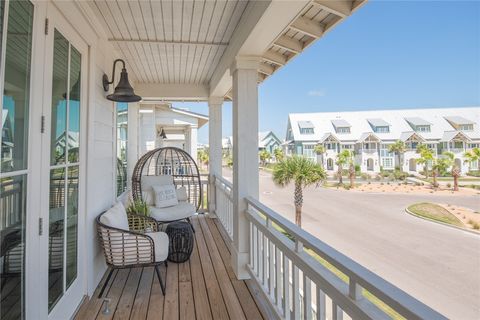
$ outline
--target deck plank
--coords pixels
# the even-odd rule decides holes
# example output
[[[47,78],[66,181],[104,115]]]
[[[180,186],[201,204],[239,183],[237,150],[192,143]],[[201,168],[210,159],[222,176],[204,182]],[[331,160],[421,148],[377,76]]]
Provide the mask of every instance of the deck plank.
[[[113,318],[115,320],[129,319],[133,305],[140,279],[142,274],[143,268],[135,268],[131,270],[124,288],[119,301],[118,302]]]
[[[108,320],[113,318],[116,309],[125,286],[128,278],[130,274],[130,269],[121,269],[117,271],[115,276],[110,282],[110,286],[106,288],[106,293],[105,297],[111,299],[109,306],[111,312],[106,315],[101,312],[97,312],[98,314],[96,318],[98,320]],[[103,299],[96,299],[97,296],[94,296],[96,300],[100,301],[101,307],[103,307]]]
[[[209,299],[207,292],[205,281],[199,255],[197,241],[195,241],[193,251],[189,261],[190,261],[191,273],[193,296],[195,303],[195,312],[197,320],[207,320],[213,318],[212,313],[210,308]]]
[[[208,248],[203,237],[203,234],[199,224],[198,219],[192,219],[192,222],[196,230],[195,236],[199,252],[200,260],[203,271],[204,276],[211,309],[213,318],[216,319],[223,320],[230,319],[223,299],[221,290],[219,285],[217,279]]]
[[[150,299],[148,307],[147,320],[163,320],[164,300],[164,296],[161,290],[159,282],[156,274],[155,273],[152,285],[150,295]],[[160,267],[160,271],[162,279],[166,280],[166,271],[163,265]]]
[[[164,306],[164,312],[163,319],[179,319],[179,306],[178,285],[179,281],[178,280],[178,264],[170,262],[169,261],[168,265],[166,277],[166,290]]]
[[[130,320],[145,320],[147,316],[148,310],[149,300],[152,284],[152,280],[154,279],[155,273],[154,267],[145,267],[143,271],[135,298],[130,317]]]
[[[228,274],[226,270],[225,265],[221,257],[216,243],[208,227],[205,216],[199,216],[198,220],[201,227],[201,232],[203,232],[204,238],[209,250],[211,258],[223,296],[229,314],[231,319],[245,319],[245,315],[243,311]]]

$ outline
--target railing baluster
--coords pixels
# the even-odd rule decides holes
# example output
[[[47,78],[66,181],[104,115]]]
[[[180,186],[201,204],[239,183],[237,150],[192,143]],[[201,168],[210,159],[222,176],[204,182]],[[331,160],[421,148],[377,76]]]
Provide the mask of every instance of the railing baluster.
[[[283,254],[283,301],[284,309],[283,307],[284,315],[285,319],[289,319],[291,318],[290,305],[290,275],[289,260],[285,254]]]
[[[343,311],[333,300],[332,303],[332,319],[335,320],[342,320],[343,318]]]
[[[326,308],[326,298],[324,292],[321,290],[319,285],[317,283],[316,288],[316,320],[325,320],[326,318],[326,312],[325,314]]]
[[[262,241],[263,236],[257,227],[257,234],[258,240],[257,238],[258,243],[257,256],[258,260],[257,261],[258,265],[257,276],[259,277],[261,285],[262,283],[263,285],[263,278],[262,280],[263,272],[263,263],[262,265],[263,257],[263,246]]]
[[[276,279],[275,292],[276,293],[275,300],[276,304],[281,310],[282,306],[282,293],[281,289],[282,283],[281,285],[282,279],[282,269],[281,271],[282,266],[281,253],[278,247],[276,245],[275,247],[275,281]]]
[[[311,320],[312,318],[312,307],[311,286],[311,280],[307,277],[305,273],[303,273],[303,297],[304,315],[303,319]]]
[[[262,278],[263,280],[263,284],[268,291],[268,274],[267,276],[268,268],[268,243],[269,241],[264,234],[262,234],[263,254],[262,256],[263,258],[262,264],[263,268],[263,274]]]
[[[300,319],[301,308],[300,301],[299,273],[299,269],[298,268],[292,260],[293,277],[292,281],[293,287],[292,291],[293,297],[293,311],[294,319]]]
[[[272,241],[269,241],[269,276],[268,274],[269,280],[269,288],[270,298],[275,301],[275,289],[274,291],[275,285],[275,265],[274,261],[275,255],[275,249]]]

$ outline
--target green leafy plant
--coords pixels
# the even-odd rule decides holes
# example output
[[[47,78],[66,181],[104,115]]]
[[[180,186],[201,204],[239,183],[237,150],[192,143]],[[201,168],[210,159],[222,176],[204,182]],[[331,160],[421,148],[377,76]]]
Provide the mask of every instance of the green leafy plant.
[[[402,170],[402,156],[405,152],[406,150],[406,146],[404,142],[400,140],[397,140],[397,141],[389,146],[388,151],[395,154],[397,156],[399,167],[398,167],[401,172]]]
[[[262,166],[265,167],[267,162],[267,161],[271,159],[271,154],[266,150],[264,149],[259,152],[259,156]]]
[[[131,199],[126,209],[128,215],[129,214],[134,214],[147,216],[151,215],[147,204],[144,200],[140,199],[135,200]]]

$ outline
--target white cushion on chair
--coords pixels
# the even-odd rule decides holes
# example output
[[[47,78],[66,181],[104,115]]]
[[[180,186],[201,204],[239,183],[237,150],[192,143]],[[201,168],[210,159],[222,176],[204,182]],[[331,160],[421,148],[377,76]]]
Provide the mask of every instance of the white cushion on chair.
[[[100,217],[100,222],[107,226],[128,231],[129,229],[128,219],[125,208],[121,202],[118,202]]]
[[[149,207],[151,216],[158,221],[166,222],[178,220],[183,219],[190,217],[196,213],[196,207],[190,203],[181,201],[177,205],[163,208],[159,208],[151,206]]]
[[[153,239],[154,243],[155,261],[157,262],[164,261],[166,260],[168,255],[169,241],[168,235],[164,232],[155,232],[145,234],[149,236]]]
[[[187,190],[185,186],[183,186],[181,187],[176,189],[176,192],[178,201],[188,201],[188,197]]]
[[[154,193],[152,188],[155,184],[156,186],[167,185],[173,185],[173,176],[169,175],[162,175],[158,176],[142,176],[141,179],[142,197],[145,202],[149,205],[155,205],[155,200]]]

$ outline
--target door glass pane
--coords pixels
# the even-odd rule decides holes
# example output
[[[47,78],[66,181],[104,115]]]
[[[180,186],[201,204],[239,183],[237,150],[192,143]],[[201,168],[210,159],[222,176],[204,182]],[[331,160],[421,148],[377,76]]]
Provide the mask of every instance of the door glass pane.
[[[26,175],[22,175],[13,177],[0,179],[0,266],[0,281],[1,285],[0,302],[0,319],[21,319],[23,314],[24,296],[23,292],[24,284],[24,266],[25,224],[26,186]]]
[[[66,275],[66,287],[68,288],[72,282],[76,279],[77,273],[77,235],[78,213],[78,196],[79,174],[79,166],[68,167],[67,212],[67,236]]]
[[[2,110],[2,121],[1,125],[2,131],[1,153],[0,158],[2,172],[9,172],[19,170],[26,169],[27,165],[28,133],[28,120],[31,54],[32,40],[33,5],[27,1],[11,1],[9,6],[8,17],[8,28],[5,35],[7,39],[5,51],[5,63],[4,90],[2,100],[3,105]]]
[[[65,168],[59,168],[51,170],[50,175],[49,210],[49,296],[49,309],[50,311],[63,293],[63,280],[64,240],[64,228],[65,206]]]
[[[66,151],[66,144],[68,139],[66,135],[67,107],[67,101],[66,101],[68,81],[68,66],[69,44],[67,40],[55,29],[54,34],[53,80],[52,89],[52,103],[51,126],[51,164],[53,165],[65,163]]]
[[[68,157],[69,163],[75,163],[79,161],[79,147],[80,143],[79,138],[80,128],[80,90],[81,54],[71,45],[70,79],[70,88],[68,108],[69,121],[68,126]]]
[[[117,109],[117,175],[117,197],[127,190],[127,154],[128,132],[128,103],[117,103],[116,107]]]

